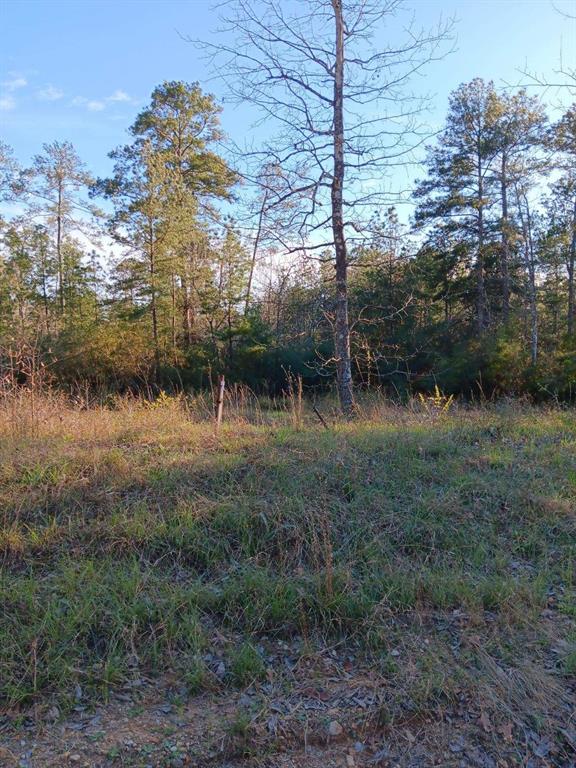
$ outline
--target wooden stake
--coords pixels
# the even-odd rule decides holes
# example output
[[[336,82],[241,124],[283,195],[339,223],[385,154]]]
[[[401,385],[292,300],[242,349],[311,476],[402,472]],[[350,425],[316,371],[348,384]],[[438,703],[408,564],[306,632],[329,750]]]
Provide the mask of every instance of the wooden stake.
[[[324,418],[320,412],[318,410],[315,403],[313,403],[312,406],[313,410],[318,417],[325,429],[328,430],[330,429]]]
[[[217,401],[216,414],[216,421],[215,430],[217,434],[218,432],[222,421],[223,407],[224,394],[225,384],[225,379],[224,375],[220,375],[218,379]]]

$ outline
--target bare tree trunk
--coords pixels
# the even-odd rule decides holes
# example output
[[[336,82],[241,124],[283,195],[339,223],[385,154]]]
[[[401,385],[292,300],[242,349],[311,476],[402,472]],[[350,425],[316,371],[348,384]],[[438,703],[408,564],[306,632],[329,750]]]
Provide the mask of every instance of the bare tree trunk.
[[[350,343],[350,333],[348,313],[347,278],[347,255],[343,216],[344,153],[344,126],[343,103],[344,73],[344,29],[342,13],[342,0],[332,0],[335,18],[336,32],[336,54],[334,76],[333,126],[334,166],[331,190],[331,202],[332,226],[335,250],[336,290],[335,350],[337,365],[337,386],[341,408],[344,414],[351,415],[354,408],[351,368]]]
[[[218,432],[222,421],[223,409],[224,396],[225,384],[225,378],[223,374],[218,377],[217,401],[216,404],[216,413],[215,430],[217,434]]]
[[[502,239],[501,246],[500,264],[502,299],[502,308],[503,320],[505,324],[508,322],[510,309],[510,288],[509,269],[510,253],[509,234],[507,174],[507,161],[506,152],[502,151],[501,180],[502,213],[501,224],[501,235]]]
[[[262,230],[263,218],[268,196],[268,190],[266,190],[264,195],[259,213],[257,230],[255,238],[247,284],[245,304],[244,312],[247,313],[250,301],[253,278],[257,256],[258,248]]]

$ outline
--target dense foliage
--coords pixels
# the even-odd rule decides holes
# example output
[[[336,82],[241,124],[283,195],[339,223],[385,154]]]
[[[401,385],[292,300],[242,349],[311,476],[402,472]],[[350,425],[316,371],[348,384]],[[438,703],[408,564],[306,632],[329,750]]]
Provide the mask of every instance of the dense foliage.
[[[221,154],[220,106],[196,84],[170,82],[160,85],[131,127],[131,143],[110,153],[115,165],[111,179],[93,179],[69,142],[47,143],[28,169],[19,167],[8,146],[0,144],[0,196],[17,214],[0,218],[0,374],[24,383],[35,376],[62,385],[124,390],[207,386],[216,372],[272,395],[284,388],[289,371],[302,376],[306,387],[326,388],[333,379],[334,276],[330,254],[283,254],[270,234],[284,222],[267,217],[266,192],[256,190],[252,204],[245,204],[250,192]],[[453,92],[445,127],[428,150],[414,194],[415,212],[410,228],[400,223],[394,208],[375,210],[371,228],[349,253],[349,296],[354,374],[358,386],[378,386],[397,394],[435,388],[465,395],[504,393],[571,399],[576,396],[576,104],[556,122],[548,120],[543,104],[522,91],[499,93],[492,84],[476,79]],[[270,167],[266,189],[282,183],[281,169]],[[232,206],[235,220],[222,212]]]

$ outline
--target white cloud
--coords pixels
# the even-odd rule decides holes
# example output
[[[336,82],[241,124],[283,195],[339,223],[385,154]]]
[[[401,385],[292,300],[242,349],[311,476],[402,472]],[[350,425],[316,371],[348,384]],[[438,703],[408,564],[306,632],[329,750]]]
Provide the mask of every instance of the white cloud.
[[[14,99],[11,95],[7,95],[7,96],[0,98],[0,111],[9,111],[15,108],[16,103]]]
[[[132,101],[130,97],[127,93],[120,89],[117,89],[112,95],[106,98],[106,101],[115,102],[127,102]]]
[[[10,73],[10,79],[1,82],[0,85],[2,89],[10,93],[15,91],[26,86],[28,81],[23,77],[14,73]]]
[[[91,99],[82,96],[78,96],[72,99],[72,105],[85,107],[88,111],[95,112],[99,112],[105,110],[108,105],[114,103],[132,103],[133,99],[124,91],[120,89],[117,89],[110,95],[106,97]]]
[[[16,102],[12,94],[19,89],[25,87],[27,84],[27,80],[22,76],[14,72],[8,72],[9,78],[0,82],[0,91],[4,94],[0,96],[0,111],[9,111],[14,109],[16,105]]]
[[[75,106],[82,106],[91,111],[99,111],[104,110],[105,106],[104,102],[99,100],[93,99],[92,100],[82,96],[78,96],[73,98],[71,104]]]
[[[37,92],[37,97],[42,100],[47,101],[53,101],[61,99],[64,95],[63,91],[57,88],[52,85],[48,85],[42,89]]]

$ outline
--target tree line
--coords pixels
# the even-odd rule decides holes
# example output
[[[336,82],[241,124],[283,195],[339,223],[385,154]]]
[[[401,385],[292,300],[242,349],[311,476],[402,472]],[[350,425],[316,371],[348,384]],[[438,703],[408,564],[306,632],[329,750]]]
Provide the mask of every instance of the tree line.
[[[376,194],[363,194],[363,169],[384,174],[393,154],[403,155],[407,126],[382,153],[382,126],[358,118],[356,150],[344,97],[373,99],[371,80],[347,81],[339,67],[321,60],[322,81],[294,78],[280,59],[282,83],[294,96],[302,122],[292,119],[301,137],[251,154],[252,171],[237,165],[223,149],[219,104],[196,83],[166,82],[158,86],[130,128],[130,142],[112,151],[113,171],[109,178],[94,179],[69,141],[46,143],[28,168],[19,166],[7,144],[0,144],[0,195],[14,213],[0,218],[0,376],[24,383],[33,373],[66,387],[86,386],[117,391],[176,387],[205,388],[216,373],[273,395],[282,391],[290,374],[301,375],[305,386],[323,391],[337,381],[344,411],[353,409],[353,387],[379,387],[395,394],[440,389],[465,395],[504,393],[572,399],[576,394],[576,104],[552,121],[543,102],[521,89],[500,90],[479,78],[462,85],[451,95],[444,127],[428,145],[411,196],[415,211],[409,224],[401,223],[395,207]],[[421,61],[430,59],[435,35],[419,39]],[[242,73],[254,94],[261,67]],[[336,34],[349,45],[355,29],[341,24]],[[354,196],[354,211],[365,203],[362,215],[350,216],[345,192]],[[324,54],[298,43],[313,63]],[[358,67],[366,75],[374,60],[368,54]],[[327,240],[314,235],[323,226],[332,234]],[[338,22],[338,1],[333,0],[331,20]],[[389,85],[380,85],[379,97],[392,94]],[[275,72],[264,55],[268,75]],[[362,42],[365,27],[356,26]]]

